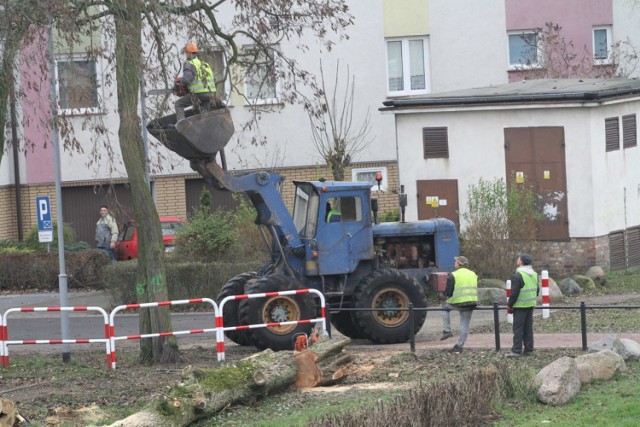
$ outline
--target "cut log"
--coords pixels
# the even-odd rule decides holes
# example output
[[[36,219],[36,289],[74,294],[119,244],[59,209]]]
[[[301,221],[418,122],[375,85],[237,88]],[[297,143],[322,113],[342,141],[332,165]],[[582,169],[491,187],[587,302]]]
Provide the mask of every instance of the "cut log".
[[[200,419],[205,419],[232,405],[254,402],[265,395],[273,395],[295,384],[297,368],[296,355],[291,351],[274,352],[270,350],[266,350],[236,362],[231,362],[220,368],[202,369],[184,368],[182,383],[173,387],[169,393],[143,410],[111,425],[110,427],[143,427],[186,426]],[[342,351],[350,342],[349,338],[341,339],[321,339],[306,351],[313,355],[304,357],[315,358],[320,374],[314,381],[318,384],[329,384],[337,382],[346,375],[346,368],[352,357]]]
[[[10,400],[6,400],[0,399],[0,427],[12,427],[16,421],[17,413],[14,402]]]

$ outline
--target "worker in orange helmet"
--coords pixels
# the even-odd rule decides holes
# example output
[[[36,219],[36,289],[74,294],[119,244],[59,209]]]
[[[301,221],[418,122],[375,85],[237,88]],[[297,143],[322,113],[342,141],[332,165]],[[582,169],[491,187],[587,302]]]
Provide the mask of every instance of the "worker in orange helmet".
[[[188,93],[175,101],[176,121],[179,121],[185,118],[185,108],[192,106],[201,111],[207,111],[212,105],[217,106],[216,89],[213,70],[207,62],[201,61],[198,57],[198,46],[194,43],[188,43],[184,49],[187,61],[184,63],[182,76],[180,83],[188,89]]]

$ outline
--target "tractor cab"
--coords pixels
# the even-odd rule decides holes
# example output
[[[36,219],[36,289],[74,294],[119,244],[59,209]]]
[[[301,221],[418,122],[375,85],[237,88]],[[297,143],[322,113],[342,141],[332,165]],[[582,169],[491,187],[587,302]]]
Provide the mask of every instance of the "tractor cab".
[[[293,218],[295,226],[305,247],[305,275],[310,276],[345,274],[352,273],[362,260],[369,260],[373,258],[373,239],[370,209],[370,195],[371,183],[345,182],[330,182],[294,182],[296,188]]]

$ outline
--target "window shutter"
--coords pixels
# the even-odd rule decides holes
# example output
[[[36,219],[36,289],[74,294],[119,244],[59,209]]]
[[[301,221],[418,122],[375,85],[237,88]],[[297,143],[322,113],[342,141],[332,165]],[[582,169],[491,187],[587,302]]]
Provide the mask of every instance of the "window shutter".
[[[623,148],[628,148],[637,146],[637,132],[636,117],[635,113],[634,114],[622,116],[623,138]]]
[[[640,227],[633,227],[626,230],[627,238],[627,249],[628,267],[635,267],[640,266]]]
[[[448,127],[429,127],[427,128],[423,128],[423,150],[425,159],[432,158],[449,158],[448,145]]]
[[[618,232],[610,233],[609,236],[610,265],[610,270],[620,270],[626,267],[625,253],[624,234],[623,230]]]
[[[610,118],[606,118],[605,121],[606,147],[606,152],[618,150],[620,149],[619,121],[618,117],[614,117]]]

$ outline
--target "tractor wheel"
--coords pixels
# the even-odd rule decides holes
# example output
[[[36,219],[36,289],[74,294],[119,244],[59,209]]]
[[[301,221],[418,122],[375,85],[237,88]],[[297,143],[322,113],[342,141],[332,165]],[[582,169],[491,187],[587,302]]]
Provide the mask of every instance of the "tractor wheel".
[[[316,314],[315,302],[310,294],[303,295],[290,295],[242,300],[239,305],[240,319],[243,325],[262,324],[310,319]],[[293,338],[300,333],[310,334],[311,330],[311,324],[291,324],[289,325],[263,327],[250,330],[250,338],[253,345],[262,350],[269,348],[276,351],[293,349]],[[247,287],[247,294],[274,292],[302,289],[301,283],[293,277],[279,275],[271,275],[259,279]]]
[[[343,311],[331,315],[331,322],[335,329],[343,335],[353,339],[365,338],[365,337],[360,330],[353,316],[354,312]]]
[[[353,297],[355,308],[372,309],[385,309],[380,311],[356,311],[352,313],[357,326],[365,338],[379,344],[386,344],[406,342],[410,337],[409,311],[397,309],[407,309],[411,302],[415,308],[427,308],[427,302],[424,290],[416,280],[405,273],[395,269],[384,269],[374,271],[362,279],[355,289]],[[414,316],[414,332],[418,332],[424,323],[426,316],[426,311],[415,311]]]
[[[241,295],[245,293],[245,285],[250,282],[255,280],[256,276],[256,272],[246,272],[238,275],[229,280],[223,287],[217,297],[218,304],[226,297],[236,295]],[[231,300],[225,303],[223,310],[223,317],[225,321],[225,326],[236,326],[240,325],[239,308],[239,301],[235,300]],[[248,331],[226,331],[225,336],[237,344],[244,346],[252,344],[251,343]]]

